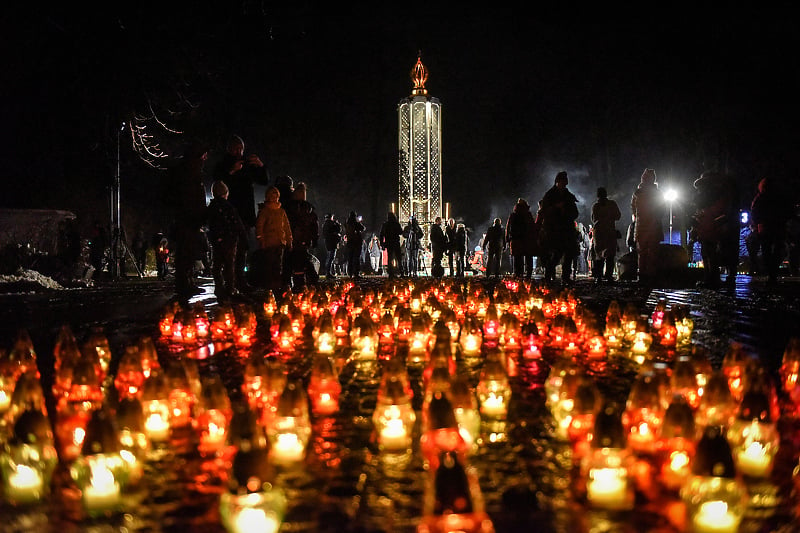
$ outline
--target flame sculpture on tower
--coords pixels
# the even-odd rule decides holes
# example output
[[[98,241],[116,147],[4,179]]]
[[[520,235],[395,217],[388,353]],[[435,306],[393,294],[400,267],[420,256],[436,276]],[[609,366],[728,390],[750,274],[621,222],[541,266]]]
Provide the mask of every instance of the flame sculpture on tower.
[[[411,74],[413,88],[411,96],[401,100],[398,106],[399,130],[399,209],[397,215],[401,224],[405,225],[413,214],[424,230],[424,244],[429,242],[429,228],[437,216],[442,216],[441,138],[441,105],[438,99],[429,97],[425,84],[429,74],[422,62],[420,54]]]

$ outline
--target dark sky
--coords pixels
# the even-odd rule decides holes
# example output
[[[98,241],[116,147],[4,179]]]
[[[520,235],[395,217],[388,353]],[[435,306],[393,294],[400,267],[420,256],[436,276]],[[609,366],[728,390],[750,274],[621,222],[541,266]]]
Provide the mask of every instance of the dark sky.
[[[570,173],[570,186],[588,212],[597,186],[606,186],[624,209],[644,167],[655,167],[660,181],[688,192],[692,182],[705,168],[728,172],[739,180],[745,205],[762,175],[774,175],[796,191],[794,125],[797,117],[796,30],[787,11],[687,11],[672,7],[639,11],[523,15],[515,10],[478,10],[411,7],[321,10],[298,1],[281,5],[246,0],[185,8],[141,3],[57,12],[30,12],[4,21],[5,78],[0,87],[4,133],[0,160],[8,186],[3,206],[73,209],[83,219],[107,217],[108,188],[115,173],[119,124],[138,118],[165,154],[176,155],[193,139],[209,143],[209,172],[230,133],[238,133],[267,163],[271,176],[287,174],[310,185],[310,198],[320,213],[332,211],[344,218],[350,209],[363,213],[369,229],[377,229],[397,189],[397,103],[411,92],[409,72],[420,49],[430,74],[428,89],[443,105],[443,194],[457,216],[479,231],[495,216],[505,218],[518,195],[536,203],[562,168]],[[133,149],[128,129],[119,136],[124,219],[133,223],[161,224],[156,201],[165,172],[148,167]]]

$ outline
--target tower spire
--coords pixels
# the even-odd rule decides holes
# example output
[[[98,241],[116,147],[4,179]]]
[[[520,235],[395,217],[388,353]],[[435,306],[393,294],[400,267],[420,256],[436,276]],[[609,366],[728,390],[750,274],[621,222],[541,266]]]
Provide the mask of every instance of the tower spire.
[[[428,77],[428,73],[427,69],[423,64],[421,60],[421,49],[418,53],[418,58],[416,63],[411,72],[411,77],[413,85],[412,96],[427,95],[427,89],[424,87]]]

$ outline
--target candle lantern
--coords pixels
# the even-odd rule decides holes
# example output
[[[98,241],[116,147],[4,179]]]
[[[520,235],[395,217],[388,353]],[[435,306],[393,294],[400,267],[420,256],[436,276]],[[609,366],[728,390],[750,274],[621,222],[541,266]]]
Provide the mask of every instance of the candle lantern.
[[[339,396],[341,392],[341,387],[332,362],[328,356],[324,354],[317,354],[314,358],[312,365],[311,374],[308,388],[308,392],[312,405],[312,411],[319,416],[330,416],[337,412],[339,408]]]
[[[181,338],[178,340],[185,345],[190,346],[197,344],[199,337],[194,314],[191,310],[188,309],[181,311]]]
[[[8,408],[0,421],[0,441],[3,441],[12,434],[14,425],[21,414],[27,410],[32,409],[40,411],[46,416],[47,412],[44,395],[39,378],[33,373],[23,373],[16,379]]]
[[[427,326],[425,319],[422,313],[412,316],[412,321],[411,330],[408,339],[408,363],[419,363],[428,360],[428,352],[432,338],[431,332]]]
[[[630,355],[632,359],[640,365],[644,363],[652,343],[652,336],[649,331],[649,325],[646,319],[642,318],[637,321],[636,329],[632,337]]]
[[[481,414],[484,419],[495,420],[505,420],[511,395],[511,390],[508,380],[508,376],[498,351],[492,350],[488,355],[481,372],[477,388]]]
[[[340,305],[336,310],[334,314],[334,332],[337,338],[344,338],[349,337],[351,329],[351,317],[346,306]]]
[[[22,374],[33,373],[38,377],[39,373],[37,363],[37,357],[31,337],[26,329],[21,329],[18,333],[13,346],[8,355],[7,363],[8,373],[15,382]]]
[[[268,483],[261,483],[258,490],[254,492],[244,492],[248,489],[241,489],[235,493],[227,492],[223,493],[220,498],[220,512],[221,522],[229,533],[278,533],[287,507],[287,501],[284,492]]]
[[[14,425],[11,438],[0,455],[0,479],[2,479],[4,499],[13,505],[35,503],[49,495],[51,476],[59,460],[53,444],[53,436],[49,419],[39,410],[33,409],[22,412]]]
[[[481,423],[480,412],[478,408],[477,396],[466,378],[459,377],[454,379],[450,389],[450,394],[454,412],[462,437],[474,452],[477,449],[478,439],[480,435]]]
[[[752,359],[745,351],[743,346],[739,343],[733,342],[729,347],[723,359],[722,366],[722,371],[727,378],[730,390],[733,397],[737,402],[741,401],[744,388],[744,380],[749,368],[752,363]]]
[[[174,312],[172,306],[166,306],[162,312],[159,321],[159,330],[163,338],[168,339],[172,338],[172,330],[174,319]]]
[[[210,320],[202,303],[198,302],[194,307],[193,312],[193,320],[195,327],[197,338],[203,340],[209,337],[211,333],[210,328]]]
[[[633,302],[629,302],[625,307],[622,316],[622,325],[624,333],[624,344],[633,344],[634,337],[640,318],[639,310]]]
[[[535,321],[530,316],[522,328],[521,334],[523,346],[523,350],[522,354],[524,359],[531,360],[536,360],[541,359],[542,338],[539,334],[539,330]]]
[[[233,414],[226,388],[218,376],[209,376],[203,383],[201,395],[201,399],[198,403],[197,413],[192,423],[199,434],[199,441],[198,450],[202,456],[218,454],[225,446],[228,439],[229,425]]]
[[[263,308],[264,316],[270,321],[278,309],[278,306],[272,291],[267,291],[263,304]]]
[[[780,369],[781,388],[791,399],[795,405],[800,405],[800,337],[793,337],[788,342],[784,352]]]
[[[104,408],[94,411],[88,425],[81,455],[70,467],[70,475],[80,490],[84,507],[88,515],[95,516],[111,513],[121,510],[122,501],[121,496],[123,488],[128,481],[129,469],[127,464],[120,454],[121,449],[117,432],[112,419]]]
[[[152,338],[147,335],[142,335],[139,339],[137,346],[143,373],[146,380],[155,371],[160,370],[160,365],[158,359],[158,355]]]
[[[667,311],[667,302],[666,298],[659,298],[657,302],[651,315],[650,320],[653,330],[658,331],[661,327],[663,323],[664,318]]]
[[[490,517],[485,513],[476,472],[471,468],[465,468],[455,453],[443,453],[439,461],[440,466],[426,485],[423,516],[417,528],[417,533],[441,533],[458,531],[464,533],[495,533]]]
[[[522,329],[519,319],[515,315],[506,310],[501,317],[500,326],[501,324],[501,332],[500,343],[503,347],[506,353],[515,355],[521,353],[523,340],[522,335]]]
[[[661,473],[660,480],[663,486],[669,490],[676,491],[685,483],[691,473],[691,461],[694,455],[696,437],[695,430],[694,411],[683,395],[675,395],[673,400],[665,412],[660,431],[658,446],[661,465]]]
[[[730,390],[727,377],[720,371],[711,374],[707,383],[698,408],[696,414],[696,421],[698,425],[703,428],[710,426],[718,426],[727,428],[731,426],[737,411],[737,403],[734,399]]]
[[[305,454],[305,449],[311,433],[311,426],[309,418],[307,398],[301,385],[296,382],[288,382],[279,399],[276,414],[266,431],[271,445],[270,456],[273,462],[280,464],[287,464],[301,461]]]
[[[454,310],[450,308],[444,308],[440,316],[450,331],[450,336],[451,342],[455,343],[460,335],[461,329],[461,325]],[[455,344],[453,348],[455,349]]]
[[[754,387],[745,392],[736,418],[726,434],[732,449],[733,456],[738,472],[748,478],[758,479],[767,478],[771,474],[775,456],[778,452],[780,437],[773,420],[771,403],[768,394],[763,390]]]
[[[420,448],[429,471],[433,473],[437,470],[442,453],[453,452],[460,460],[466,460],[466,456],[469,450],[469,446],[460,433],[452,403],[444,393],[436,393],[429,403],[425,419],[424,430],[420,438]]]
[[[363,361],[377,361],[378,337],[377,330],[374,324],[371,320],[365,321],[359,319],[357,328],[354,328],[351,338],[351,344],[353,351],[353,356],[357,359]],[[357,323],[354,320],[354,325]]]
[[[325,309],[320,315],[317,320],[312,335],[314,341],[315,349],[322,354],[333,354],[336,344],[336,338],[333,325],[333,317],[329,310]]]
[[[587,339],[584,345],[584,349],[588,358],[595,360],[603,360],[606,358],[608,345],[607,339],[592,327],[588,327],[587,330]]]
[[[580,387],[584,382],[590,380],[582,369],[576,367],[570,369],[563,375],[561,384],[557,391],[553,390],[553,397],[548,397],[548,402],[552,416],[556,425],[555,430],[555,434],[556,438],[565,441],[569,440],[568,430],[571,424],[577,394]]]
[[[704,394],[707,384],[714,371],[708,357],[706,349],[697,345],[693,345],[688,356],[696,372],[696,379],[698,387],[698,395],[701,399]]]
[[[53,352],[54,360],[54,369],[57,377],[62,366],[73,366],[81,357],[80,349],[77,340],[69,326],[63,325],[60,329],[55,343]],[[60,388],[54,383],[54,393],[57,397],[61,394],[56,391]],[[0,357],[0,374],[3,374],[2,365],[2,357]],[[68,383],[65,387],[61,388],[62,393],[68,387]]]
[[[634,382],[628,397],[625,411],[622,418],[626,432],[628,445],[634,453],[646,455],[651,454],[655,451],[654,447],[658,433],[660,429],[664,414],[662,403],[662,392],[659,387],[659,379],[653,374],[648,372],[639,374]]]
[[[595,424],[596,416],[602,407],[602,397],[597,387],[592,379],[582,379],[578,386],[573,401],[569,425],[567,429],[567,436],[573,448],[573,459],[579,461],[588,453],[590,444],[593,439],[593,432]]]
[[[608,347],[614,349],[618,349],[622,346],[625,336],[621,315],[615,314],[610,317],[607,317],[605,329],[603,334],[606,340]]]
[[[551,410],[555,408],[560,399],[561,390],[564,382],[564,377],[568,374],[573,374],[579,371],[575,361],[571,358],[558,358],[553,363],[549,370],[547,378],[544,385],[546,396],[546,401]]]
[[[634,499],[633,483],[630,471],[632,458],[626,446],[625,431],[617,409],[608,403],[596,416],[590,452],[583,458],[581,469],[586,480],[586,499],[593,508],[613,510],[628,510],[633,507]]]
[[[221,304],[217,308],[210,326],[212,339],[217,340],[224,340],[232,337],[236,324],[236,318],[233,310],[229,305]]]
[[[700,396],[696,370],[691,359],[687,357],[679,357],[675,362],[670,377],[670,394],[675,395],[681,395],[694,411],[700,406]]]
[[[0,368],[0,420],[1,420],[11,404],[11,399],[13,395],[14,387],[14,380],[10,375],[6,375],[2,372],[2,368]]]
[[[150,445],[145,428],[145,422],[144,413],[141,401],[134,397],[121,399],[116,409],[115,417],[119,435],[120,449],[120,456],[126,461],[129,471],[129,483],[137,483],[143,474],[143,462],[149,449]]]
[[[161,443],[167,441],[170,436],[170,413],[169,388],[164,372],[158,371],[153,373],[145,380],[141,398],[145,433],[151,443]]]
[[[145,378],[138,349],[136,346],[127,346],[123,355],[119,363],[114,383],[119,397],[121,399],[140,396]]]
[[[483,336],[484,341],[493,345],[496,343],[501,335],[499,318],[495,304],[489,304],[486,308],[482,326]]]
[[[696,452],[692,465],[692,474],[682,486],[680,493],[686,505],[690,522],[695,533],[733,533],[737,532],[746,508],[746,490],[742,483],[737,479],[730,446],[721,429],[716,426],[709,426],[698,443]]]
[[[677,331],[677,346],[689,346],[691,343],[691,339],[694,327],[694,323],[688,308],[685,304],[678,304],[673,307],[673,314]]]
[[[170,427],[175,428],[187,427],[191,425],[193,409],[197,400],[195,393],[184,366],[181,362],[174,361],[165,368],[164,375],[168,392],[168,398],[170,413],[169,417]]]
[[[399,377],[393,377],[383,383],[380,389],[376,406],[373,416],[373,422],[379,448],[382,452],[393,453],[404,453],[411,448],[412,440],[412,432],[416,417],[410,398],[406,391],[406,385]]]
[[[675,319],[671,311],[668,310],[664,312],[661,322],[661,326],[657,330],[659,344],[668,349],[672,349],[677,346],[678,330],[676,326]]]
[[[99,361],[102,372],[100,379],[100,382],[104,380],[108,370],[111,361],[112,355],[109,341],[101,326],[94,326],[86,342],[86,348],[95,352]]]
[[[474,315],[469,315],[465,317],[459,340],[461,346],[461,350],[464,356],[469,357],[473,357],[479,355],[481,350],[481,346],[483,341],[482,332],[478,319]]]
[[[380,319],[380,323],[378,328],[379,350],[381,354],[390,354],[394,351],[395,343],[395,335],[394,318],[391,313],[387,310]]]

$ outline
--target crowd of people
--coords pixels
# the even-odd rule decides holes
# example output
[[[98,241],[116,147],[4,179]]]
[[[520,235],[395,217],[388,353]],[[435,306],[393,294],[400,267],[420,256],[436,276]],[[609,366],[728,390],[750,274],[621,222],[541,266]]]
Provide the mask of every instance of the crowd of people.
[[[366,273],[410,277],[419,275],[464,277],[473,265],[466,224],[437,217],[425,230],[415,216],[403,222],[390,210],[377,233],[369,233],[360,215],[351,210],[344,223],[328,212],[320,223],[315,207],[307,199],[306,184],[281,175],[271,184],[263,163],[256,154],[245,155],[244,140],[234,135],[227,144],[226,153],[213,169],[212,200],[206,205],[203,169],[209,151],[199,146],[190,147],[172,173],[173,207],[176,211],[173,238],[175,289],[181,299],[198,293],[192,268],[203,247],[197,235],[203,235],[211,257],[210,269],[218,299],[229,299],[258,290],[268,290],[280,295],[283,290],[318,283],[320,276],[357,278]],[[567,171],[558,172],[552,185],[539,200],[534,211],[526,199],[518,198],[506,220],[495,217],[474,251],[481,254],[480,267],[487,277],[501,277],[506,271],[521,279],[532,279],[536,271],[548,282],[573,283],[577,273],[587,273],[598,285],[626,277],[647,286],[657,283],[662,269],[666,205],[653,168],[645,169],[630,199],[631,219],[624,240],[619,224],[623,214],[604,186],[597,189],[588,225],[579,222],[578,198],[570,191]],[[710,288],[733,284],[739,267],[740,195],[734,180],[724,174],[706,171],[694,183],[693,198],[685,226],[690,243],[699,243],[704,269],[703,285]],[[762,180],[750,207],[752,231],[748,249],[764,263],[758,268],[767,274],[769,283],[776,282],[779,264],[785,256],[792,206],[767,178]],[[264,200],[256,203],[255,185],[266,186]],[[318,243],[324,250],[323,263],[313,256]]]

